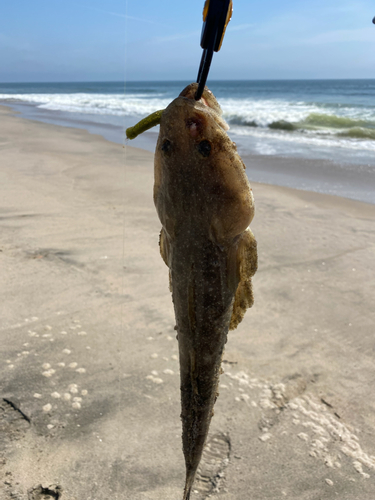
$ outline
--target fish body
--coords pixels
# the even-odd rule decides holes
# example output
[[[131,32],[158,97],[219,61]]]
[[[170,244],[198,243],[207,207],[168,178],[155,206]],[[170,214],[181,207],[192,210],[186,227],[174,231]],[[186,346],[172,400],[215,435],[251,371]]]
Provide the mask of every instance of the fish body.
[[[190,84],[166,109],[161,116],[160,131],[155,154],[155,170],[154,201],[162,226],[160,237],[161,254],[170,271],[170,286],[174,305],[179,348],[183,441],[186,470],[184,500],[188,500],[207,436],[217,392],[222,356],[229,328],[234,329],[253,302],[251,279],[257,268],[256,240],[248,228],[254,213],[253,195],[245,171],[245,167],[226,131],[227,125],[221,117],[221,110],[212,93],[206,88],[200,101],[196,102],[194,96],[197,84]]]

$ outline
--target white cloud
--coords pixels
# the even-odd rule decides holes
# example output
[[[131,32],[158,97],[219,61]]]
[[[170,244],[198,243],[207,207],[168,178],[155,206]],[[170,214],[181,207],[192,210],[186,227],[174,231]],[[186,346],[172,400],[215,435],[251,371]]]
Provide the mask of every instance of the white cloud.
[[[256,25],[253,23],[248,23],[250,24],[246,24],[236,25],[232,26],[231,24],[228,25],[227,30],[230,31],[237,31],[246,29],[250,28],[254,28]]]
[[[375,27],[371,26],[363,28],[355,29],[338,30],[322,33],[316,35],[301,41],[303,43],[316,45],[321,44],[333,43],[354,42],[371,42],[375,44]]]
[[[80,3],[78,2],[74,2],[76,5],[100,12],[117,17],[134,20],[146,23],[155,24],[159,24],[154,21],[137,17],[131,16],[124,14],[106,10],[89,5]]]
[[[197,31],[196,31],[188,33],[182,34],[181,33],[169,35],[162,37],[154,37],[151,41],[151,43],[161,43],[173,41],[183,39],[194,37],[199,37],[201,32]]]

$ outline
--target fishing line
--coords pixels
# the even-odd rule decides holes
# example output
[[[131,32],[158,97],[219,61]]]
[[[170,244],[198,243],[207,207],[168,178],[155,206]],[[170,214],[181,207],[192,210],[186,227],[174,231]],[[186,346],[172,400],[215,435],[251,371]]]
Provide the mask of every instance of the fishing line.
[[[125,263],[125,246],[126,242],[125,237],[126,211],[125,200],[127,181],[127,165],[128,159],[127,152],[129,139],[126,138],[125,129],[125,124],[124,122],[122,148],[123,146],[123,168],[121,169],[122,175],[121,185],[122,185],[122,246],[121,269],[121,289],[120,298],[121,302],[120,307],[120,337],[117,342],[117,377],[118,393],[117,397],[118,405],[118,417],[117,421],[118,425],[117,435],[120,436],[122,428],[121,424],[122,392],[122,388],[121,379],[123,375],[122,371],[121,356],[123,349],[122,343],[124,338],[125,330],[124,319],[125,279],[126,266]],[[123,80],[123,98],[125,102],[126,96],[127,68],[128,30],[128,0],[125,3],[124,41]],[[121,483],[119,476],[116,479],[116,500],[119,499],[118,493]],[[120,440],[118,440],[118,445],[116,461],[121,461],[121,457]],[[114,473],[123,473],[117,466]]]
[[[123,97],[125,102],[126,96],[127,67],[127,37],[128,21],[127,17],[128,7],[128,0],[126,0],[125,6],[124,47],[124,70],[123,74],[124,84]],[[125,276],[125,221],[126,223],[125,196],[123,197],[123,206],[122,235],[122,277],[121,294],[124,298]],[[125,124],[123,130],[123,159],[124,163],[122,171],[122,180],[123,194],[125,195],[126,187],[127,156],[127,152],[129,139],[126,137],[125,130]],[[121,303],[121,333],[123,334],[124,325],[123,322],[123,300]]]

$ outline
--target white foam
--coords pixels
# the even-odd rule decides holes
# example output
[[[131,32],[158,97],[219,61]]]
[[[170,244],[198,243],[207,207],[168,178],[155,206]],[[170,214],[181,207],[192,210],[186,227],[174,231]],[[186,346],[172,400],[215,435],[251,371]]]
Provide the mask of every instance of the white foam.
[[[150,375],[146,376],[147,381],[148,380],[152,380],[151,381],[156,384],[160,384],[164,382],[163,381],[161,378],[153,376],[154,375]]]
[[[323,106],[318,104],[300,101],[296,102],[279,99],[248,99],[221,98],[220,104],[223,111],[223,115],[226,120],[239,124],[250,124],[254,121],[258,127],[266,127],[273,122],[284,121],[291,123],[303,122],[309,115],[314,114],[342,117],[362,121],[375,121],[375,109],[371,108],[344,106]]]
[[[19,101],[23,101],[35,104],[40,108],[57,111],[64,111],[76,113],[116,115],[120,116],[131,115],[147,115],[159,109],[163,109],[170,103],[170,99],[162,98],[154,95],[151,99],[149,95],[135,94],[105,94],[74,93],[70,94],[0,94],[0,100]]]
[[[297,437],[306,444],[310,456],[322,461],[330,469],[341,469],[342,454],[352,460],[353,467],[362,477],[367,479],[374,476],[375,470],[375,455],[371,455],[369,451],[361,447],[369,447],[370,443],[362,442],[351,426],[338,419],[335,414],[328,411],[326,406],[315,400],[313,396],[306,394],[295,398],[285,404],[286,398],[286,386],[282,383],[277,384],[263,383],[256,379],[251,379],[245,372],[231,373],[226,371],[225,375],[238,383],[240,389],[240,385],[247,386],[251,389],[256,388],[260,389],[258,406],[268,411],[272,410],[276,412],[280,411],[275,403],[279,401],[284,404],[283,418],[290,418],[292,423],[301,428],[296,430]],[[268,432],[268,428],[264,427],[260,440],[266,441],[272,437]],[[256,401],[251,401],[251,406],[257,407]],[[236,397],[235,401],[240,401],[240,397]]]
[[[261,128],[233,126],[230,133],[240,136],[246,136],[260,139],[256,146],[259,154],[276,154],[275,144],[267,144],[265,140],[276,140],[284,143],[297,144],[312,147],[334,147],[348,150],[361,151],[368,151],[375,152],[375,141],[360,139],[347,138],[334,135],[334,131],[306,131],[300,132],[297,130],[291,133],[286,131],[269,129],[270,128]]]
[[[260,436],[259,435],[259,439],[263,442],[265,442],[271,439],[272,437],[273,436],[269,433],[265,433]]]
[[[164,370],[163,371],[164,374],[172,375],[174,374],[173,370],[169,369],[166,369]]]
[[[277,155],[281,154],[309,156],[336,159],[341,155],[345,160],[350,152],[355,163],[364,161],[372,164],[371,158],[375,150],[375,140],[360,138],[338,136],[337,133],[347,131],[350,125],[346,120],[353,120],[352,127],[367,122],[368,130],[375,130],[375,106],[356,106],[320,103],[282,99],[267,99],[223,97],[220,101],[224,117],[230,124],[232,134],[238,136],[235,140],[249,152],[264,155]],[[42,109],[87,115],[107,115],[107,118],[91,118],[91,120],[110,124],[114,119],[108,116],[130,116],[142,118],[157,110],[165,108],[172,99],[161,93],[152,94],[124,93],[111,94],[79,93],[45,94],[41,93],[27,94],[0,94],[0,99],[11,102],[20,101],[31,103]],[[269,124],[284,121],[303,128],[292,131],[270,129]],[[318,115],[324,119],[316,121],[306,120],[311,115]],[[338,121],[333,121],[329,127],[331,117],[337,117]],[[343,128],[340,128],[340,118],[344,119]],[[323,116],[327,117],[326,124]],[[170,341],[173,337],[167,337]]]

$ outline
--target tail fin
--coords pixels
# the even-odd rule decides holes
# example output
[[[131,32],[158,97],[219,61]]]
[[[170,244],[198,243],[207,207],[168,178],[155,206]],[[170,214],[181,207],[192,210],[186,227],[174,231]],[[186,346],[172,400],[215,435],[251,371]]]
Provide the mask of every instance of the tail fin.
[[[195,471],[191,471],[186,473],[186,480],[185,484],[183,500],[190,500],[190,497],[194,481],[195,477]]]
[[[191,487],[190,486],[187,491],[186,486],[184,492],[183,500],[190,500]]]

